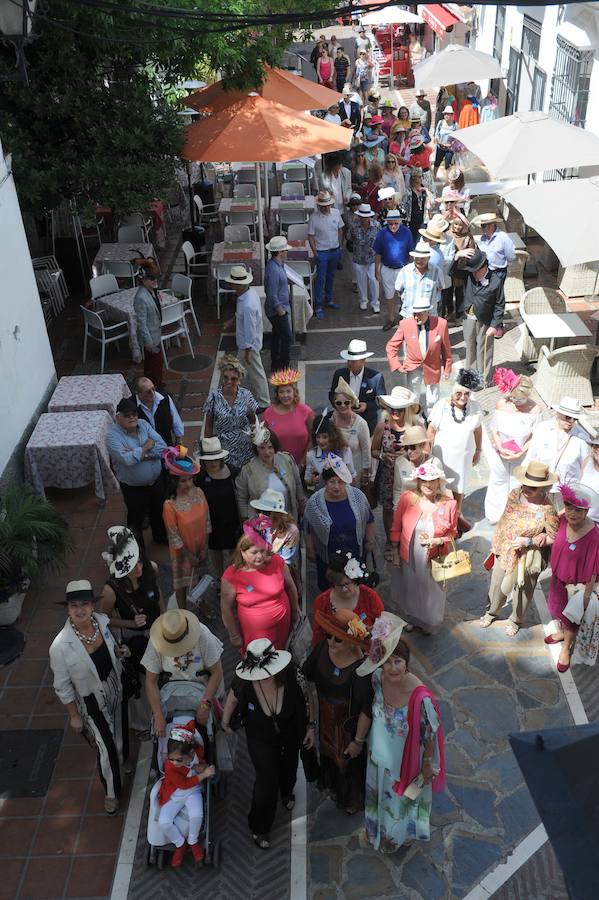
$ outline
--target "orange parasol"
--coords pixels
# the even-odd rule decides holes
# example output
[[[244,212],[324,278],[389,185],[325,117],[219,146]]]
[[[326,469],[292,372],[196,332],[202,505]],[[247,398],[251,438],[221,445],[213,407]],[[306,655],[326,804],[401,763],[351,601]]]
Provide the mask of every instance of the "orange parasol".
[[[296,110],[328,109],[332,105],[340,101],[341,95],[334,91],[285,70],[271,67],[265,64],[266,78],[258,92],[264,99],[276,102]],[[220,81],[190,95],[182,101],[188,106],[198,111],[202,110],[217,111],[241,100],[248,94],[237,90],[225,91]]]

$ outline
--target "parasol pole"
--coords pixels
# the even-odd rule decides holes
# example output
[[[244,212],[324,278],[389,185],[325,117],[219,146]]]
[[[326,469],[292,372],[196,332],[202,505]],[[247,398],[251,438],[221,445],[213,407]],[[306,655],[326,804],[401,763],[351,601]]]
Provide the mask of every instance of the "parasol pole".
[[[257,195],[258,229],[259,252],[261,276],[262,282],[264,281],[265,258],[264,239],[264,218],[262,204],[262,191],[260,165],[257,161],[255,164],[256,177]]]
[[[269,189],[269,167],[273,164],[265,162],[263,165],[264,169],[264,194],[265,212],[269,209],[270,204]]]
[[[394,91],[394,27],[392,22],[390,26],[391,36],[391,61],[390,84],[390,89]]]

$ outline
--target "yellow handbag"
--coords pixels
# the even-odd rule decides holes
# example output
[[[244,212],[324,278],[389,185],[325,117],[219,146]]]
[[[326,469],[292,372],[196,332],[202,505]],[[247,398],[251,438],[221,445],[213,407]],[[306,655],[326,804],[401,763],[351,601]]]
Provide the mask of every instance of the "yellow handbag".
[[[434,580],[438,582],[445,582],[450,579],[460,576],[470,574],[472,570],[470,555],[468,551],[464,550],[456,550],[455,543],[452,538],[451,542],[453,550],[441,557],[431,559],[431,573]]]

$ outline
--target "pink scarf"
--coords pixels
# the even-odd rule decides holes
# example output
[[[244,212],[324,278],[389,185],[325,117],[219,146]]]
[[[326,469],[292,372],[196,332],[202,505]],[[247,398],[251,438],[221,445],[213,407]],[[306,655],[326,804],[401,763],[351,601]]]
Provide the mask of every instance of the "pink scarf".
[[[438,742],[440,770],[438,775],[432,781],[432,792],[439,792],[445,789],[444,740],[440,714],[437,703],[429,689],[422,685],[414,690],[410,697],[408,708],[408,736],[404,750],[401,764],[399,781],[395,781],[391,788],[396,794],[402,795],[407,787],[419,774],[421,770],[420,751],[421,705],[426,696],[430,699],[439,718],[439,726],[436,737]]]

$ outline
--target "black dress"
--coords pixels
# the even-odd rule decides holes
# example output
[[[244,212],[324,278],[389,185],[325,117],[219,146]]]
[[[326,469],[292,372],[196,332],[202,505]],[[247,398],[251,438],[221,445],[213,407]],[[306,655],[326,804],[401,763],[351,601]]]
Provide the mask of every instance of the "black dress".
[[[208,545],[209,549],[220,551],[234,548],[241,534],[241,526],[238,510],[235,489],[235,480],[240,470],[227,463],[230,474],[226,479],[213,479],[204,470],[194,479],[194,483],[203,490],[208,504],[212,531],[209,536]]]
[[[343,754],[355,732],[355,726],[351,729],[354,733],[349,735],[343,726],[345,722],[363,712],[371,719],[373,695],[370,677],[357,676],[356,670],[361,664],[361,659],[342,669],[335,666],[330,658],[326,639],[316,645],[302,667],[303,674],[308,681],[313,682],[317,690],[319,706],[319,739],[320,775],[317,785],[319,789],[331,791],[339,807],[356,810],[364,808],[366,765],[365,743],[362,753],[354,759],[345,759]]]
[[[304,739],[307,725],[306,702],[297,680],[295,667],[290,663],[285,670],[284,693],[281,712],[275,717],[265,714],[258,698],[255,687],[259,682],[246,681],[234,676],[232,689],[238,701],[238,707],[244,721],[248,750],[256,775],[248,821],[249,827],[253,834],[268,835],[275,819],[278,797],[287,798],[291,796],[295,785],[300,747]]]
[[[160,594],[154,570],[150,563],[150,572],[144,571],[136,589],[129,590],[131,585],[127,577],[120,579],[110,578],[106,583],[115,593],[115,609],[119,618],[130,621],[137,614],[146,614],[146,626],[143,630],[123,629],[123,641],[131,649],[131,658],[136,668],[141,671],[141,659],[145,651],[149,637],[149,630],[152,625],[161,614],[159,603]]]

